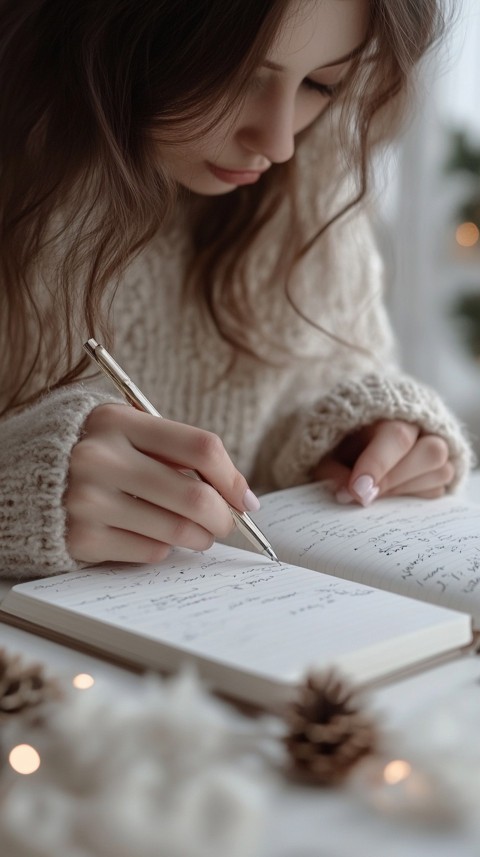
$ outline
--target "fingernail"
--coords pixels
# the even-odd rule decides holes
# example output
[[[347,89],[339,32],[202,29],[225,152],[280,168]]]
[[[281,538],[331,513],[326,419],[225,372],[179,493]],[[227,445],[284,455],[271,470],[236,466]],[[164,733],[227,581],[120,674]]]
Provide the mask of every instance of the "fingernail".
[[[246,510],[254,512],[260,510],[260,502],[256,495],[250,490],[252,489],[247,489],[243,497],[243,504]]]
[[[335,495],[336,500],[339,504],[346,505],[354,502],[354,499],[349,491],[345,488],[340,488]]]
[[[355,492],[358,496],[363,506],[367,506],[371,504],[379,494],[379,488],[375,484],[373,477],[369,475],[362,475],[355,480],[352,487]]]

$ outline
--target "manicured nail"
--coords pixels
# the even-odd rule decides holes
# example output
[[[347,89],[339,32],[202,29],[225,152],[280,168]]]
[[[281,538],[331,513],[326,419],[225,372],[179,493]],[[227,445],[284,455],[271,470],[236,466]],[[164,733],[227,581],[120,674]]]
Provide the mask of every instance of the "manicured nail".
[[[353,484],[353,489],[358,496],[363,506],[367,506],[371,504],[379,494],[379,488],[375,484],[374,479],[369,475],[363,475],[358,477]]]
[[[354,502],[354,499],[349,491],[345,488],[340,488],[335,495],[335,497],[338,503],[344,505],[350,504]]]
[[[260,502],[256,495],[250,490],[252,489],[247,489],[244,495],[243,499],[243,503],[246,510],[254,512],[259,510],[260,506]]]

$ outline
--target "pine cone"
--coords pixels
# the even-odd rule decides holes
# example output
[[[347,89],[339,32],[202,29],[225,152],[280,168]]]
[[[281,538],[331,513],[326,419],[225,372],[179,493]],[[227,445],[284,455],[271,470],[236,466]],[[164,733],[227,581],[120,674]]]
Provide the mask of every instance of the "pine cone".
[[[342,781],[356,762],[366,755],[374,751],[377,741],[377,733],[373,720],[362,712],[362,706],[356,692],[346,681],[333,672],[310,674],[300,688],[298,699],[291,704],[285,715],[289,731],[284,740],[290,757],[291,773],[302,780],[322,785],[335,785]]]
[[[8,716],[36,706],[40,703],[60,696],[59,688],[53,680],[45,678],[42,665],[36,663],[25,666],[22,659],[19,655],[10,655],[3,647],[0,651],[0,722]]]

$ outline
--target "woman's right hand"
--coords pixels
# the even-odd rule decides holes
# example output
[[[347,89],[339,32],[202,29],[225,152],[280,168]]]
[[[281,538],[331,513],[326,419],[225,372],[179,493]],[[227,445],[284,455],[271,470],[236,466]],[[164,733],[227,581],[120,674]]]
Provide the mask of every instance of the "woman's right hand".
[[[109,404],[97,407],[88,417],[81,438],[72,451],[67,490],[64,499],[68,522],[67,541],[70,555],[78,561],[92,564],[107,561],[152,563],[165,559],[173,545],[202,550],[209,548],[216,538],[225,538],[235,525],[227,503],[242,511],[254,511],[259,505],[245,479],[234,466],[218,436],[200,429],[152,416],[125,405]],[[197,470],[210,485],[182,473],[182,469]]]

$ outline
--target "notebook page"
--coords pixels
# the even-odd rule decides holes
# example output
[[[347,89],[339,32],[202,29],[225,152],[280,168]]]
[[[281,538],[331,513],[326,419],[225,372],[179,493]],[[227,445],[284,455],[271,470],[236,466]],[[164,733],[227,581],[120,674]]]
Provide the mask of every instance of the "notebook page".
[[[480,506],[461,499],[448,497],[433,501],[423,501],[417,498],[385,498],[365,509],[357,505],[342,506],[334,502],[322,485],[309,484],[262,497],[262,509],[253,517],[267,534],[277,554],[284,560],[333,575],[470,613],[474,617],[476,626],[480,624]]]
[[[455,622],[456,615],[363,586],[285,565],[280,566],[251,553],[218,545],[204,554],[176,550],[162,566],[105,566],[18,585],[6,599],[5,608],[32,621],[38,621],[87,641],[84,617],[92,617],[118,629],[136,631],[142,636],[174,645],[186,651],[260,674],[295,680],[312,664],[324,665],[353,651],[357,659],[359,650],[371,650],[389,641],[397,641],[439,624]],[[51,605],[64,608],[63,629],[52,623],[59,611],[48,611]],[[372,665],[368,663],[365,670],[372,671]]]

